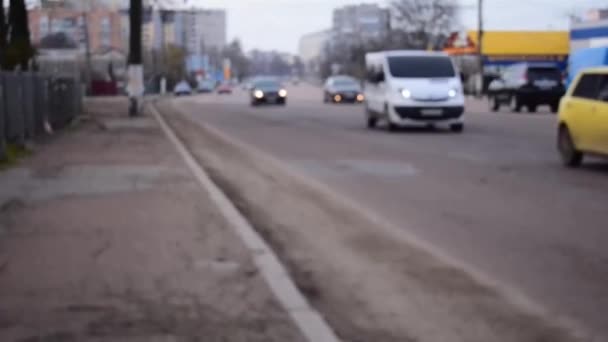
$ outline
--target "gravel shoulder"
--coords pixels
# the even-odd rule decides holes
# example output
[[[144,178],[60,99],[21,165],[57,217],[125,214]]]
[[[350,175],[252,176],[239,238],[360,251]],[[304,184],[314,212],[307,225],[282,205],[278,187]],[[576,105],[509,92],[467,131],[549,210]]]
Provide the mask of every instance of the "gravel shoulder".
[[[480,341],[587,341],[571,323],[548,314],[529,301],[507,289],[501,288],[474,272],[446,260],[438,252],[430,250],[403,231],[389,225],[357,206],[290,170],[264,154],[225,138],[211,127],[194,122],[180,113],[171,102],[162,102],[159,109],[197,159],[255,226],[269,241],[288,266],[301,289],[325,316],[344,341]]]
[[[217,211],[208,196],[195,180],[152,118],[125,119],[127,101],[106,99],[88,102],[88,114],[67,132],[59,134],[37,148],[33,156],[11,169],[0,172],[0,313],[0,341],[206,341],[248,342],[253,341],[304,341],[289,317],[278,304],[253,263],[250,254]]]

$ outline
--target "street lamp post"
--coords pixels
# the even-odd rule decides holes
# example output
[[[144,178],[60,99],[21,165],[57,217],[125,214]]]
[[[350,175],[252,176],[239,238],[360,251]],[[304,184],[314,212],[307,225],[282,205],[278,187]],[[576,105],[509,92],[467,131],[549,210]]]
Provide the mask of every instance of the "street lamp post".
[[[144,94],[143,77],[142,48],[142,27],[143,7],[142,0],[130,0],[130,8],[129,12],[130,16],[130,44],[128,64],[128,91],[130,104],[129,111],[130,116],[137,116],[139,113],[140,103]]]
[[[483,44],[484,31],[483,10],[483,0],[478,0],[478,53],[480,76],[480,84],[479,95],[482,96],[484,88],[484,67]]]

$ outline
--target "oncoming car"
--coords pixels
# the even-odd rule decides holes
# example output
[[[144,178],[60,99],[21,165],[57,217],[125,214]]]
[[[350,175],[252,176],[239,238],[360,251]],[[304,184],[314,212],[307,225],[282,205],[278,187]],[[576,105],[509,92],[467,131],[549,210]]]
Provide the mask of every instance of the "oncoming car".
[[[184,96],[191,95],[192,93],[192,89],[190,85],[186,80],[183,80],[178,83],[175,86],[173,91],[175,96]]]
[[[250,101],[251,105],[255,106],[261,104],[274,104],[285,105],[287,101],[287,91],[284,89],[279,81],[272,79],[256,79],[252,84],[250,92]]]
[[[387,122],[390,131],[403,126],[428,126],[433,127],[440,124],[447,125],[453,132],[461,132],[464,127],[463,117],[465,101],[460,76],[452,60],[447,54],[439,52],[415,51],[386,51],[388,52],[367,53],[366,58],[366,66],[367,76],[364,93],[366,104],[367,124],[369,128],[375,127],[380,120]]]
[[[608,157],[608,67],[583,70],[576,78],[563,98],[560,104],[558,119],[558,130],[557,147],[563,162],[566,166],[573,167],[579,166],[582,162],[585,154],[598,155]]]
[[[347,76],[333,76],[328,78],[324,86],[323,102],[342,103],[348,102],[353,103],[360,103],[364,101],[364,98],[361,87],[358,82],[358,81],[351,77]]]

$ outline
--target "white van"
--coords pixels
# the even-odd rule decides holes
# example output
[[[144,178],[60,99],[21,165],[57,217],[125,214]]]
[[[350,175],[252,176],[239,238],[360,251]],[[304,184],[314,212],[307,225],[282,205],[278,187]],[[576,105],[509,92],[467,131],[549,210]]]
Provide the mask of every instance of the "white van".
[[[417,51],[387,51],[366,54],[366,61],[367,72],[364,93],[366,104],[367,124],[369,128],[375,127],[379,120],[387,120],[389,129],[393,130],[402,126],[414,125],[433,126],[440,124],[446,124],[453,132],[461,132],[464,127],[463,117],[465,100],[460,75],[452,60],[447,54],[439,52]]]

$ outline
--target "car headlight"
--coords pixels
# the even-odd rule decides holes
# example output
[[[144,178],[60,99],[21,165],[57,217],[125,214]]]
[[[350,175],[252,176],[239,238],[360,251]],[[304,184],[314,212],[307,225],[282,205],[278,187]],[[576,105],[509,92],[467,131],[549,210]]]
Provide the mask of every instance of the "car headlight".
[[[407,89],[402,89],[401,92],[401,94],[403,97],[408,99],[411,98],[411,91]]]
[[[335,102],[341,102],[342,100],[342,96],[338,94],[336,94],[335,96],[334,94],[334,98],[333,96]]]
[[[448,92],[448,96],[451,98],[453,98],[457,96],[459,92],[457,89],[450,89]]]
[[[281,89],[280,91],[279,89],[278,95],[281,97],[286,97],[287,95],[287,91],[285,89]]]
[[[264,95],[263,91],[259,90],[255,90],[254,93],[254,97],[258,99],[260,99],[264,97]]]
[[[358,100],[356,101],[363,102],[365,98],[363,94],[358,94],[356,98]]]

